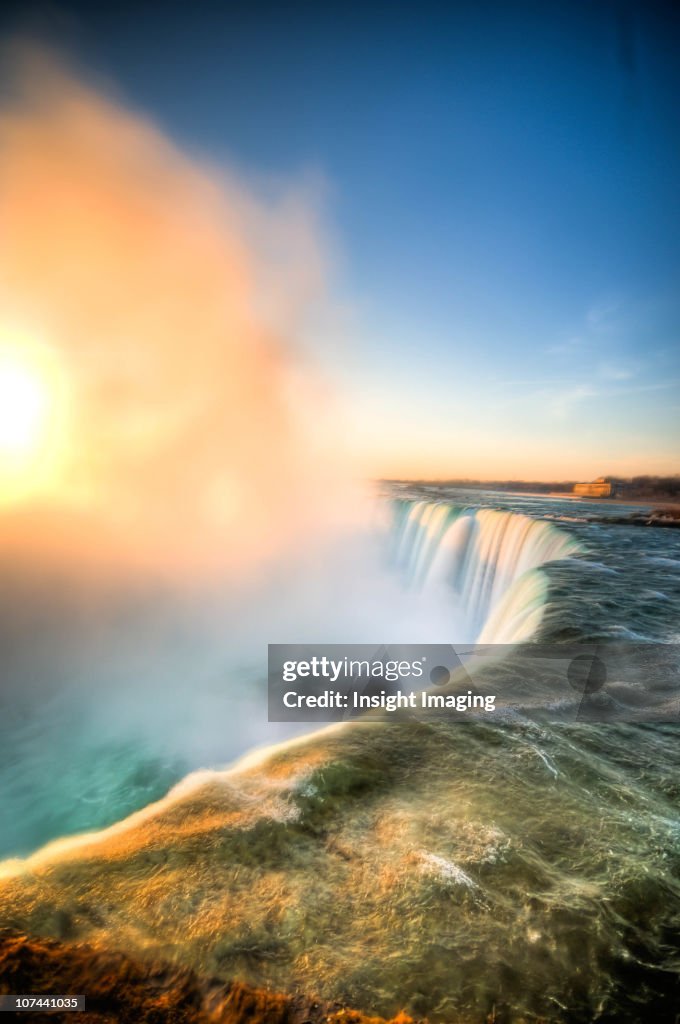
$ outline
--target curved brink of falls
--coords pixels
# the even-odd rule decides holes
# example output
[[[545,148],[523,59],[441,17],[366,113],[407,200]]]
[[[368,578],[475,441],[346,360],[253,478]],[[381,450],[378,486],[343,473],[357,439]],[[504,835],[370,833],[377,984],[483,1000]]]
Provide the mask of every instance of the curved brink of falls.
[[[443,502],[397,499],[393,503],[392,557],[410,583],[417,586],[450,588],[463,611],[468,636],[450,638],[455,642],[460,640],[504,644],[529,640],[537,632],[545,607],[547,581],[541,567],[553,561],[570,557],[580,551],[580,545],[570,535],[548,523],[507,511],[468,508]]]

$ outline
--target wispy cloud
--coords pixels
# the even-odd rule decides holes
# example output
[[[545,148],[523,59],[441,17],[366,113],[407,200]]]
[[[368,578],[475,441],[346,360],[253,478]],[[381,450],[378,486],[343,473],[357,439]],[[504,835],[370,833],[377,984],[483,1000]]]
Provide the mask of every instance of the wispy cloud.
[[[630,365],[623,363],[618,364],[616,363],[608,362],[600,365],[598,372],[599,377],[605,380],[616,381],[630,380],[636,376],[636,370]]]
[[[619,319],[618,315],[621,308],[621,304],[620,300],[610,300],[601,301],[591,306],[586,315],[586,326],[589,331],[598,334],[611,332],[617,328]]]
[[[596,398],[602,403],[625,396],[655,392],[667,391],[680,388],[680,379],[666,380],[643,384],[636,384],[623,387],[607,386],[591,383],[582,383],[559,390],[549,390],[543,393],[550,413],[554,417],[560,419],[566,419],[578,405],[590,399]],[[611,380],[623,380],[629,378],[617,377]]]
[[[579,384],[577,386],[565,389],[560,392],[556,392],[549,396],[549,406],[551,414],[558,419],[566,419],[573,410],[575,406],[588,399],[598,396],[599,394],[598,390],[591,385],[587,384]]]
[[[563,355],[572,354],[583,346],[584,342],[584,338],[580,335],[573,335],[563,341],[555,343],[545,347],[544,352],[549,355]]]
[[[610,392],[611,395],[622,395],[651,392],[672,390],[680,387],[680,378],[676,378],[670,380],[653,382],[645,384],[636,385],[624,388],[620,388]]]
[[[619,336],[621,327],[623,304],[620,299],[609,299],[605,298],[591,305],[585,312],[580,322],[567,336],[550,343],[543,350],[547,355],[566,356],[578,352],[582,355],[585,349],[600,349],[610,338]]]

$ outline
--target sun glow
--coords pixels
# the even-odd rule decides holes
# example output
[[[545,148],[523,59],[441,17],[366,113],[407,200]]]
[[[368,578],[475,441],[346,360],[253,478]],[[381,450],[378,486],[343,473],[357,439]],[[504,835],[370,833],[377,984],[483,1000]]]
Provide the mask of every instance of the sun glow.
[[[48,405],[48,399],[42,382],[27,368],[5,360],[0,363],[0,447],[4,452],[17,456],[24,456],[31,452],[38,444],[43,430],[43,426]]]
[[[12,503],[43,490],[47,481],[53,477],[60,441],[60,424],[63,401],[63,387],[53,355],[44,349],[27,342],[17,342],[5,344],[0,340],[0,504]]]

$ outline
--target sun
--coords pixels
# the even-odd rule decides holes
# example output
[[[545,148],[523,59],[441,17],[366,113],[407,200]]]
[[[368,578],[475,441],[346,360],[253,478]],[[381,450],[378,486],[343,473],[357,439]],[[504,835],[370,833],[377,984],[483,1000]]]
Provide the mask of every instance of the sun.
[[[49,409],[49,398],[45,384],[33,370],[14,359],[0,355],[0,449],[7,455],[18,457],[28,456],[39,446],[45,427],[45,423]]]
[[[53,474],[60,445],[63,393],[62,383],[53,354],[44,348],[27,343],[0,344],[0,504],[13,503],[41,490]]]

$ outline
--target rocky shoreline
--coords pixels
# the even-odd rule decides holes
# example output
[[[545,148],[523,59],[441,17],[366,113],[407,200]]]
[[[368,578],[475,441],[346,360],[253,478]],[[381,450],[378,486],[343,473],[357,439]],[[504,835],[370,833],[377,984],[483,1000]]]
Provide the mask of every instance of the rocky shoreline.
[[[670,508],[657,508],[631,513],[628,517],[614,516],[602,516],[590,521],[593,521],[604,524],[670,528],[680,529],[680,506]]]
[[[100,950],[85,944],[13,934],[0,935],[0,994],[85,994],[86,1009],[76,1015],[76,1024],[247,1024],[387,1024],[383,1018],[368,1016],[337,1003],[328,1003],[303,995],[285,995],[235,982],[229,983],[201,976],[193,970],[156,960],[146,963],[122,953]],[[23,1024],[74,1024],[73,1012],[10,1012],[2,1016],[6,1024],[14,1020]],[[410,1016],[400,1014],[388,1024],[415,1024]]]

